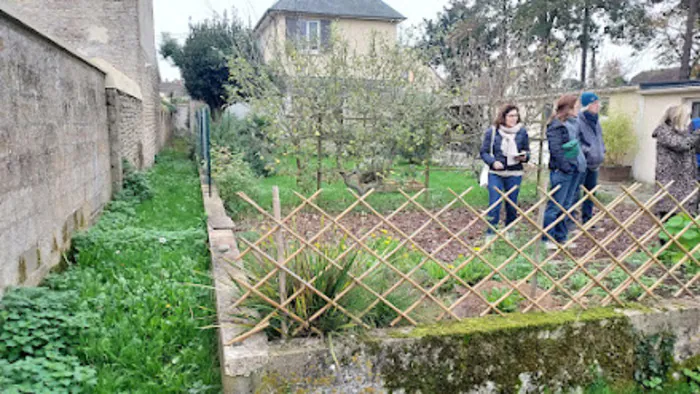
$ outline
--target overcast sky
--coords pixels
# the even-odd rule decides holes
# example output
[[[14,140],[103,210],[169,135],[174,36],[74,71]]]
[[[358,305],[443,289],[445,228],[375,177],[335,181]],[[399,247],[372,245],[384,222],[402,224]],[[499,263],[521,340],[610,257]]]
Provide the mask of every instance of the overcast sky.
[[[154,0],[156,39],[159,44],[162,32],[168,32],[178,39],[183,40],[187,36],[189,20],[198,21],[211,17],[214,13],[218,13],[235,8],[240,18],[253,26],[263,14],[276,0]],[[419,24],[426,18],[433,19],[450,0],[383,0],[388,4],[408,18],[399,26],[406,28]],[[632,50],[628,48],[622,48],[608,43],[603,49],[600,59],[602,64],[605,60],[616,57],[620,58],[625,65],[625,72],[630,76],[644,70],[650,69],[656,66],[653,55],[649,51],[632,57]],[[179,71],[167,61],[160,59],[160,71],[163,79],[171,80],[180,78]],[[576,58],[572,57],[568,73],[568,77],[576,77]]]

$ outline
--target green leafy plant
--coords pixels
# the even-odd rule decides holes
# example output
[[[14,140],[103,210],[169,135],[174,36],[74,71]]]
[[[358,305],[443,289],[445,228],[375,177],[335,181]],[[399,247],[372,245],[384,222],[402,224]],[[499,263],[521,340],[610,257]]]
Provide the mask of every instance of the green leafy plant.
[[[57,292],[41,287],[16,289],[7,293],[0,304],[0,391],[24,393],[81,392],[95,384],[95,370],[88,366],[84,366],[76,356],[82,337],[87,338],[91,335],[90,328],[95,316],[79,303],[76,292]]]
[[[49,275],[42,288],[13,290],[2,300],[0,331],[18,339],[13,342],[0,339],[0,393],[60,393],[69,392],[130,393],[170,392],[220,393],[215,331],[202,328],[215,324],[211,277],[205,274],[211,262],[207,246],[200,182],[195,163],[187,158],[187,147],[175,142],[174,147],[161,153],[157,164],[146,175],[155,197],[145,201],[121,200],[110,205],[95,226],[73,238],[77,251],[73,256],[73,264],[62,272]],[[18,352],[20,357],[14,362],[8,358]]]
[[[139,201],[144,201],[153,197],[153,192],[148,179],[145,173],[137,170],[135,168],[128,160],[123,159],[122,167],[123,173],[123,187],[116,199],[135,199]]]
[[[664,227],[675,238],[685,227],[690,226],[677,241],[681,245],[689,252],[700,242],[700,229],[692,223],[692,220],[686,214],[679,214],[668,220]],[[674,264],[683,258],[685,254],[679,246],[675,242],[662,253],[661,258],[669,265]],[[686,269],[689,274],[694,275],[700,271],[700,267],[689,259],[685,264]],[[659,236],[662,241],[667,242],[671,241],[669,235],[662,231]],[[696,252],[695,258],[700,260],[700,252]]]
[[[638,339],[638,344],[635,350],[635,366],[634,379],[641,385],[650,390],[659,390],[665,382],[667,374],[674,364],[673,353],[675,341],[675,337],[669,334],[658,334],[646,337],[642,337]]]
[[[517,292],[513,292],[507,297],[498,304],[497,307],[499,310],[505,313],[511,313],[517,311],[518,308],[522,300],[522,296]],[[509,289],[503,288],[494,288],[490,291],[483,291],[482,293],[487,300],[492,304],[496,302],[500,299],[505,296]]]
[[[700,392],[700,367],[696,367],[695,369],[684,368],[682,372],[686,377],[693,392]]]
[[[458,271],[458,276],[466,282],[471,285],[475,285],[483,279],[492,272],[491,268],[489,266],[479,259],[474,259],[463,268]],[[461,264],[458,259],[453,265],[457,265]]]
[[[626,164],[626,160],[629,156],[634,154],[638,148],[636,135],[634,131],[633,121],[628,115],[621,113],[616,113],[611,115],[606,119],[601,122],[602,129],[604,130],[603,135],[606,151],[605,161],[607,165],[616,166],[622,166]]]
[[[578,272],[570,277],[569,282],[569,288],[574,291],[577,291],[581,289],[589,283],[591,279],[587,275],[582,272]]]

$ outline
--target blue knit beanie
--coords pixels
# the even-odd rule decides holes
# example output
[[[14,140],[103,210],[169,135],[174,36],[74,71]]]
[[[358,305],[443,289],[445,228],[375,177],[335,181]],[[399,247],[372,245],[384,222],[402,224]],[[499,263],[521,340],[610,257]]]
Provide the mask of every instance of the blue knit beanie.
[[[581,103],[582,107],[586,107],[590,104],[594,102],[599,100],[599,98],[595,93],[591,92],[584,92],[581,96]]]

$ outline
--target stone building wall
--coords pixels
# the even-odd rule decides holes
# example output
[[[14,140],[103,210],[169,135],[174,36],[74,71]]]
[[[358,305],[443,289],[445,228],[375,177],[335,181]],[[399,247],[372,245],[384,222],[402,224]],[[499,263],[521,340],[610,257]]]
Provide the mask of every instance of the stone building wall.
[[[158,149],[158,139],[160,120],[160,98],[158,89],[160,81],[157,60],[153,14],[153,0],[133,0],[125,1],[103,0],[9,0],[15,10],[27,20],[31,20],[35,26],[66,43],[87,59],[97,58],[104,59],[129,78],[138,83],[143,96],[142,105],[141,139],[144,155],[144,167],[151,166]]]
[[[8,285],[37,285],[51,267],[60,261],[61,254],[68,246],[72,234],[76,229],[87,226],[111,197],[110,153],[104,73],[89,62],[39,33],[13,16],[0,10],[0,134],[0,294]]]

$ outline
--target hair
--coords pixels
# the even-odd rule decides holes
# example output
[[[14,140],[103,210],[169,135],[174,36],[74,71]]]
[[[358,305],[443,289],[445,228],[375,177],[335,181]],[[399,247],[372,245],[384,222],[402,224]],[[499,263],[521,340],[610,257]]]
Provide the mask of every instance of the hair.
[[[674,106],[669,106],[666,110],[663,116],[661,121],[661,125],[666,125],[671,126],[674,130],[679,131],[686,131],[687,128],[690,121],[690,111],[686,105],[676,105]]]
[[[556,118],[561,121],[565,121],[568,117],[568,111],[576,106],[578,100],[578,96],[571,94],[560,96],[555,105],[554,112],[550,118],[548,123],[550,123]]]
[[[507,104],[502,106],[493,122],[494,126],[498,127],[506,124],[506,118],[508,114],[514,110],[518,112],[518,123],[521,123],[521,118],[519,109],[516,105],[512,104]]]

